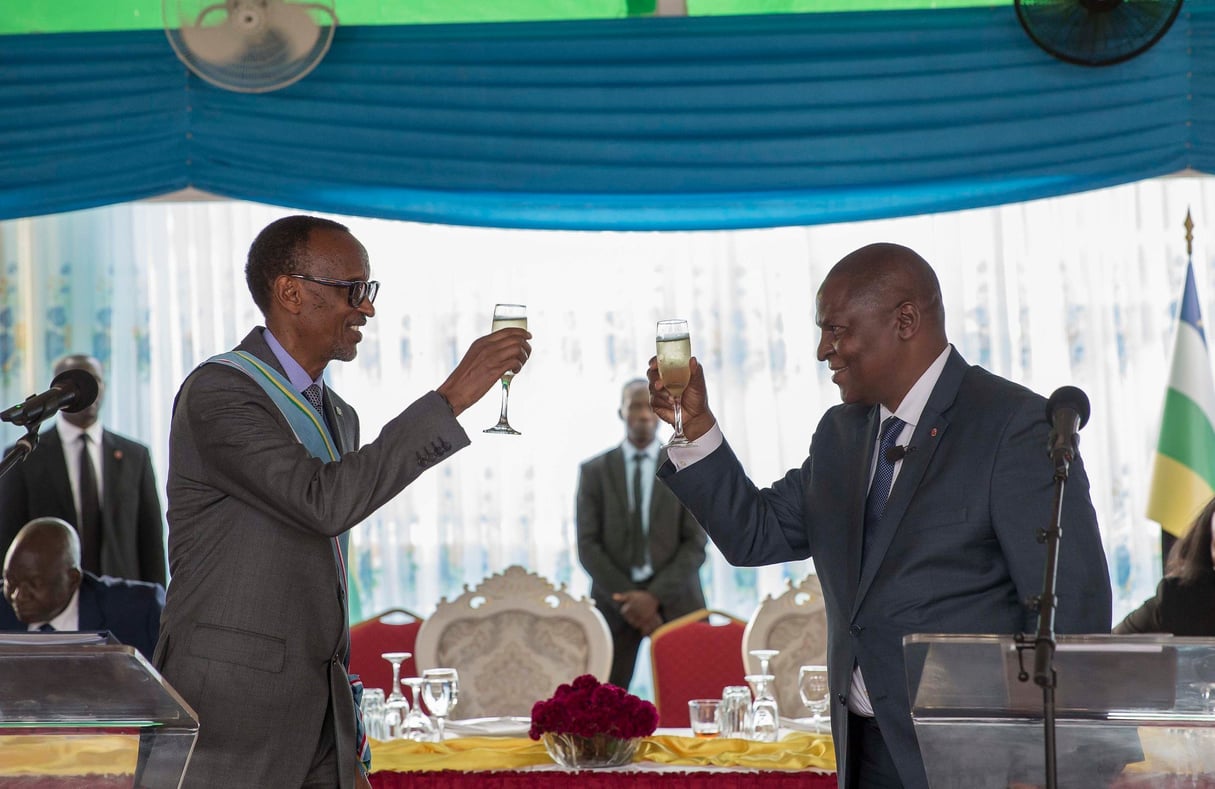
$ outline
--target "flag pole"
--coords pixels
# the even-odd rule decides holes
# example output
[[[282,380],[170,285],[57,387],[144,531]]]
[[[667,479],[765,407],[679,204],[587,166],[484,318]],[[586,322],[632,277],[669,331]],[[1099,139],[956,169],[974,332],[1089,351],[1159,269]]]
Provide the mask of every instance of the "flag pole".
[[[1185,280],[1177,313],[1173,353],[1152,474],[1146,516],[1161,525],[1162,572],[1167,566],[1168,553],[1176,539],[1184,534],[1193,519],[1215,494],[1215,389],[1193,268],[1193,219],[1188,208],[1185,221],[1187,262]]]

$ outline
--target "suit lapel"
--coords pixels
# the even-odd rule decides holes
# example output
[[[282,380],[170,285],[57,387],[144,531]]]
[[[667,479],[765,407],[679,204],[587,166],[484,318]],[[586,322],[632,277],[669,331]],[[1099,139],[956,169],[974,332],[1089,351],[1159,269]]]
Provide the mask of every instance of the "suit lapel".
[[[123,463],[122,455],[112,434],[108,431],[103,430],[101,452],[103,496],[102,507],[103,551],[106,544],[112,544],[119,538],[115,531],[118,520],[118,504],[121,500]]]
[[[949,421],[945,414],[953,404],[967,366],[955,349],[934,388],[916,426],[881,520],[875,525],[868,554],[864,556],[854,610],[858,608],[870,587],[939,444],[949,426]],[[871,432],[871,447],[876,441],[876,423]],[[874,423],[878,411],[874,409]],[[863,502],[861,521],[863,529]],[[871,462],[872,448],[869,453]]]

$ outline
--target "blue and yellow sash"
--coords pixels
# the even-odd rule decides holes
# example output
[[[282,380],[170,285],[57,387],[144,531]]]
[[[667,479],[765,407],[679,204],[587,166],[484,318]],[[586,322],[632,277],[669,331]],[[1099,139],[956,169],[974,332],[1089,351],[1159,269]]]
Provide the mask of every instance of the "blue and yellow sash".
[[[261,386],[285,418],[298,441],[315,457],[325,462],[337,461],[340,454],[318,411],[297,392],[286,377],[250,353],[243,351],[230,351],[212,357],[203,363],[221,364],[240,370]],[[366,770],[370,768],[370,750],[360,709],[363,685],[357,674],[350,677],[357,721],[357,750]],[[347,567],[340,537],[334,537],[333,542],[334,554],[344,598],[348,599]]]

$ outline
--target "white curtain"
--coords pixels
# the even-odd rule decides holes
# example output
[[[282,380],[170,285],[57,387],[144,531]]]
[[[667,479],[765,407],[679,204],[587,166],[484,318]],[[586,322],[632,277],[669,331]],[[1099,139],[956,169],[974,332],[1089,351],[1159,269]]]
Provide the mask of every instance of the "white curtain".
[[[1189,207],[1197,224],[1194,258],[1204,314],[1212,315],[1215,209],[1211,179],[1177,177],[1044,201],[963,212],[843,225],[700,233],[587,233],[477,229],[340,217],[366,245],[382,289],[356,361],[329,365],[330,383],[361,412],[364,442],[392,415],[443,380],[474,338],[487,331],[494,302],[527,303],[535,355],[511,388],[510,419],[523,436],[483,435],[498,415],[498,390],[461,416],[473,446],[427,473],[353,533],[354,619],[397,605],[425,616],[438,601],[515,562],[583,594],[590,587],[575,554],[574,498],[579,462],[621,441],[624,431],[616,413],[621,384],[645,371],[658,318],[685,317],[691,325],[694,352],[706,367],[711,401],[727,436],[758,483],[767,483],[802,461],[818,417],[839,398],[815,353],[814,292],[831,264],[858,246],[880,239],[908,244],[933,263],[943,283],[950,337],[966,358],[1045,394],[1066,383],[1082,387],[1093,401],[1093,415],[1080,440],[1113,574],[1117,617],[1151,594],[1159,575],[1159,528],[1143,516],[1186,253],[1182,223]],[[193,365],[235,344],[260,319],[243,283],[243,259],[256,232],[287,209],[235,202],[165,203],[152,202],[0,223],[0,390],[11,404],[49,384],[51,361],[66,350],[94,353],[108,368],[109,388],[102,416],[110,427],[150,444],[162,486],[166,478],[168,422],[175,389]],[[747,618],[760,600],[811,569],[808,562],[758,569],[731,568],[714,552],[703,571],[710,606]],[[6,444],[20,434],[6,424]]]

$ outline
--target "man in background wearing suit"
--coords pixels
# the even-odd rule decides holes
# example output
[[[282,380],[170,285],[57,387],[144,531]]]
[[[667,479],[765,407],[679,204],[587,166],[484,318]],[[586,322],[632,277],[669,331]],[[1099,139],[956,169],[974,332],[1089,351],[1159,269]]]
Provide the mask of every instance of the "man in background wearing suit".
[[[323,381],[328,362],[354,360],[378,290],[364,246],[341,224],[317,217],[293,216],[270,223],[251,244],[246,269],[247,285],[267,324],[253,329],[235,350],[200,365],[184,381],[175,400],[171,425],[168,494],[170,585],[154,665],[199,715],[200,733],[183,785],[191,787],[367,787],[365,739],[358,737],[355,696],[362,688],[347,676],[349,640],[345,558],[338,538],[382,506],[424,471],[470,443],[456,417],[496,385],[505,371],[519,372],[531,351],[524,329],[504,329],[476,340],[451,375],[435,390],[421,396],[385,425],[378,438],[361,447],[357,413]]]
[[[0,631],[108,631],[122,643],[134,647],[150,660],[158,637],[160,618],[165,599],[165,590],[161,585],[94,575],[80,568],[80,542],[74,529],[62,519],[45,517],[33,520],[21,528],[5,555],[3,574],[4,601],[0,606]]]
[[[84,369],[98,380],[98,396],[92,405],[76,413],[60,412],[54,426],[40,433],[38,444],[25,459],[0,478],[0,552],[6,549],[24,523],[36,517],[57,517],[74,526],[80,535],[84,571],[165,585],[166,571],[163,514],[148,447],[104,428],[98,419],[105,388],[100,361],[84,354],[61,357],[54,367],[55,376],[69,369]]]
[[[914,251],[894,244],[873,244],[845,256],[830,272],[817,292],[818,359],[827,363],[844,402],[822,416],[805,462],[762,491],[747,478],[709,408],[703,368],[693,359],[691,381],[682,398],[683,425],[694,448],[674,448],[659,475],[692,510],[729,562],[753,566],[814,557],[827,608],[833,732],[842,789],[926,788],[928,784],[911,719],[902,638],[909,633],[1032,633],[1037,617],[1023,602],[1041,593],[1046,553],[1035,533],[1052,522],[1054,487],[1044,397],[965,362],[947,340],[940,286],[930,266]],[[1109,632],[1112,589],[1082,462],[1071,465],[1061,520],[1066,533],[1059,556],[1056,630],[1061,633]],[[673,421],[673,403],[651,359],[649,374],[652,404],[662,419]]]
[[[654,484],[654,471],[665,458],[655,434],[658,420],[650,406],[646,380],[636,379],[623,386],[619,415],[625,424],[626,438],[620,445],[585,462],[580,469],[576,511],[579,559],[592,579],[592,596],[609,625],[615,648],[609,682],[626,689],[631,682],[640,641],[663,623],[706,606],[698,572],[705,559],[706,536],[692,516],[664,486]]]

